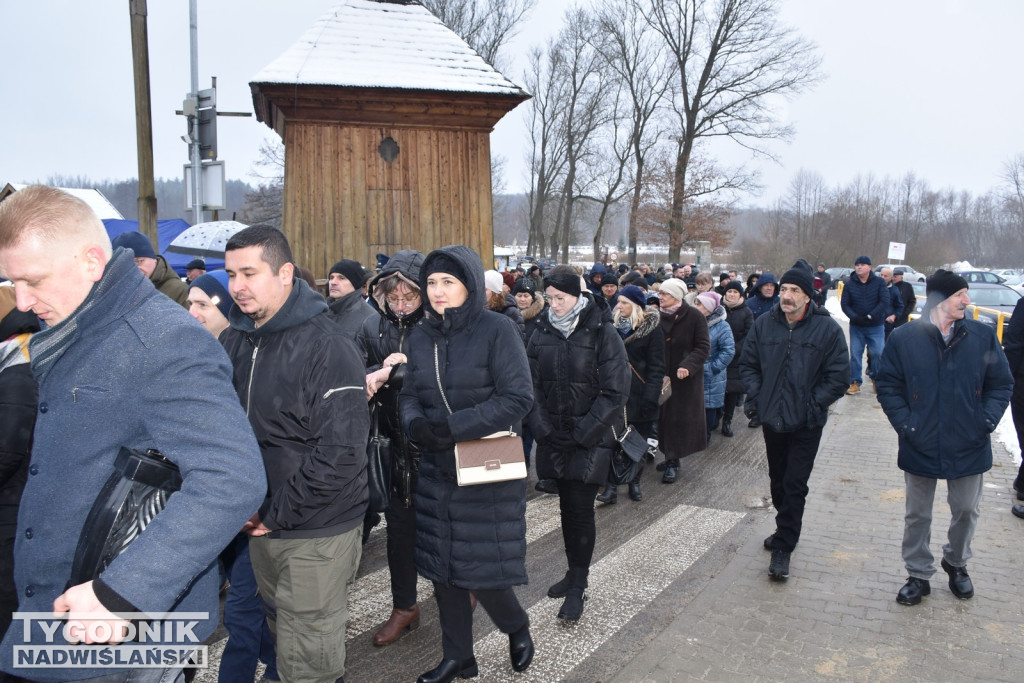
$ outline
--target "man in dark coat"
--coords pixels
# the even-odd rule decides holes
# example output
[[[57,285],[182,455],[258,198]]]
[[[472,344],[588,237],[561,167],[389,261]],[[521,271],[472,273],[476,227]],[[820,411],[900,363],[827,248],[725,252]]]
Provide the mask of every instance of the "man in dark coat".
[[[329,270],[328,293],[329,316],[342,330],[349,339],[355,340],[366,320],[376,316],[375,312],[364,298],[362,290],[366,279],[363,267],[356,261],[349,259],[342,259]]]
[[[878,400],[899,437],[898,465],[904,472],[906,487],[906,509],[902,553],[909,577],[895,599],[902,605],[917,605],[930,591],[930,577],[935,573],[934,558],[929,546],[934,495],[938,478],[946,480],[951,521],[940,567],[949,575],[949,589],[960,599],[970,599],[975,592],[966,565],[972,556],[971,543],[979,515],[984,473],[993,466],[990,433],[995,430],[1010,400],[1014,380],[993,329],[964,315],[970,300],[966,280],[941,268],[926,280],[928,300],[922,317],[895,330],[884,352],[878,384]]]
[[[899,290],[902,304],[902,310],[896,312],[896,316],[894,320],[893,326],[898,327],[909,321],[909,315],[913,312],[917,305],[917,297],[913,286],[904,280],[904,276],[905,272],[903,268],[898,267],[893,270],[893,286]]]
[[[250,554],[255,575],[266,604],[276,606],[269,623],[276,639],[277,666],[283,680],[333,680],[344,675],[348,590],[360,561],[362,521],[367,508],[366,447],[369,428],[364,365],[353,340],[328,317],[326,301],[295,276],[292,253],[282,232],[268,225],[253,225],[235,234],[226,244],[225,267],[231,278],[229,290],[235,303],[229,314],[231,326],[220,339],[234,364],[234,385],[260,445],[268,482],[267,497],[245,529],[250,535]]]
[[[850,395],[859,393],[862,382],[862,363],[865,347],[867,347],[869,359],[869,375],[874,382],[877,371],[878,362],[884,347],[884,323],[891,310],[890,295],[884,280],[872,272],[870,257],[863,255],[855,259],[855,270],[844,286],[841,301],[842,312],[849,318],[850,352],[850,383],[846,393]]]
[[[19,308],[32,311],[44,327],[29,342],[31,368],[38,385],[39,403],[27,480],[19,509],[15,545],[15,580],[22,612],[69,613],[93,623],[88,630],[69,622],[55,633],[35,617],[8,630],[0,648],[0,670],[25,674],[24,668],[14,668],[15,647],[53,645],[67,657],[77,656],[63,634],[87,642],[118,640],[133,632],[125,614],[170,612],[166,625],[172,628],[175,613],[188,612],[193,636],[188,643],[166,643],[175,652],[211,635],[218,621],[218,555],[258,506],[267,485],[256,442],[230,385],[231,365],[214,338],[181,307],[157,291],[137,267],[130,249],[113,249],[102,223],[84,202],[58,189],[33,185],[0,202],[0,274],[16,284]],[[106,538],[109,529],[85,525],[98,499],[105,505],[107,481],[118,474],[115,463],[122,447],[143,452],[154,448],[177,466],[183,483],[148,525],[127,530],[139,535],[104,567],[83,567],[73,576],[80,538]],[[33,679],[65,681],[132,672],[85,666],[73,668],[31,670]],[[164,674],[171,681],[182,666],[169,664]]]
[[[809,480],[830,405],[841,397],[846,387],[848,349],[842,329],[826,310],[813,303],[813,276],[810,266],[802,259],[781,277],[780,302],[770,312],[757,319],[744,345],[740,367],[747,393],[744,409],[748,417],[759,417],[764,436],[773,504],[776,509],[776,531],[763,542],[772,553],[768,576],[776,581],[788,579],[790,557],[799,539]]]
[[[755,320],[772,309],[779,302],[778,283],[773,273],[767,272],[759,275],[754,286],[754,294],[748,298],[747,303]]]

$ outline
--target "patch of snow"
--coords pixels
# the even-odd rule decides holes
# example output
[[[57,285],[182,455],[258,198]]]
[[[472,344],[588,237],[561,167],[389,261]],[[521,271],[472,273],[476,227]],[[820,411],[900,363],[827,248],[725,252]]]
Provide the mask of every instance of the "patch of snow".
[[[1007,408],[994,433],[995,438],[997,442],[1002,443],[1014,458],[1015,466],[1019,468],[1022,460],[1021,446],[1018,441],[1017,434],[1012,419],[1011,410]]]
[[[839,322],[848,322],[847,316],[843,313],[839,299],[835,296],[830,296],[825,303],[825,307],[834,318]]]
[[[420,4],[401,5],[364,0],[344,0],[324,15],[293,45],[251,79],[253,83],[263,83],[430,90],[490,94],[521,95],[522,90],[487,63],[464,41]]]

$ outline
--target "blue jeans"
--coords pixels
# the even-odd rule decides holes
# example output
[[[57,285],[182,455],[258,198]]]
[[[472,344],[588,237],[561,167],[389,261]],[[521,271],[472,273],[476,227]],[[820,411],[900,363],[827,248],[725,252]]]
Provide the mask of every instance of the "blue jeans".
[[[876,376],[881,360],[884,344],[884,332],[883,325],[864,327],[851,324],[849,328],[850,336],[850,358],[851,382],[862,383],[862,360],[865,346],[867,346],[870,362],[869,373],[872,380]]]
[[[223,621],[229,636],[222,655],[218,679],[219,683],[252,683],[259,660],[266,664],[266,678],[274,680],[279,679],[273,637],[268,626],[263,603],[259,593],[250,558],[248,534],[238,534],[221,555],[231,585],[224,607]]]

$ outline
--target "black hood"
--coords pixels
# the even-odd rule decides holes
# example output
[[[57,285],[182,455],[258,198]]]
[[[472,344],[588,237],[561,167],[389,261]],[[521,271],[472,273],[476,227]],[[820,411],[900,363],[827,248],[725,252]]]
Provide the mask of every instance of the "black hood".
[[[479,255],[472,249],[463,245],[450,245],[430,252],[421,264],[419,281],[424,300],[424,318],[440,328],[464,327],[484,313],[486,298],[483,266]],[[442,322],[442,317],[434,311],[428,300],[426,284],[427,277],[434,271],[432,269],[440,256],[446,256],[460,265],[466,278],[465,285],[468,291],[467,301],[461,306],[456,308],[448,308]]]
[[[386,306],[383,294],[374,292],[379,282],[389,278],[397,277],[418,288],[422,291],[420,280],[420,270],[425,258],[421,252],[414,250],[402,250],[395,253],[388,261],[383,269],[371,280],[367,290],[368,301],[373,308],[383,315],[391,315]]]
[[[229,322],[233,328],[259,336],[264,336],[292,328],[328,310],[328,305],[322,296],[313,291],[304,280],[294,277],[291,292],[279,311],[268,321],[259,327],[255,327],[254,321],[242,312],[237,305],[233,305],[229,313]]]

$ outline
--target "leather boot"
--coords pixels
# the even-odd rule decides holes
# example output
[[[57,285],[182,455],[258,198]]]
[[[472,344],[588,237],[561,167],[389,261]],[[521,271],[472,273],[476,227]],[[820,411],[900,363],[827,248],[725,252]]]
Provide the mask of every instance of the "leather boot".
[[[636,502],[641,501],[643,496],[640,487],[640,479],[642,474],[643,468],[641,467],[637,474],[629,484],[628,490],[630,499]]]
[[[602,492],[595,498],[598,502],[609,505],[617,503],[617,487],[610,484],[607,484]]]
[[[576,622],[581,618],[587,598],[585,591],[588,584],[587,579],[589,572],[589,568],[570,568],[570,575],[573,583],[569,588],[564,601],[556,617],[562,621]]]
[[[442,660],[438,666],[431,670],[420,675],[417,680],[417,683],[448,683],[453,680],[458,676],[462,678],[472,678],[478,676],[478,667],[474,656],[461,661],[449,659]]]
[[[726,437],[733,437],[734,433],[732,429],[732,419],[728,420],[723,420],[721,431],[722,435]]]
[[[522,672],[527,669],[532,661],[535,652],[534,645],[529,629],[528,623],[513,633],[509,634],[509,638],[510,658],[513,669],[517,672]]]
[[[561,580],[550,586],[547,593],[548,597],[557,599],[565,597],[572,583],[572,574],[570,569]]]
[[[373,637],[373,643],[377,646],[387,645],[397,640],[404,632],[415,630],[420,624],[420,610],[418,604],[414,604],[410,609],[393,609],[390,617],[377,632]]]

